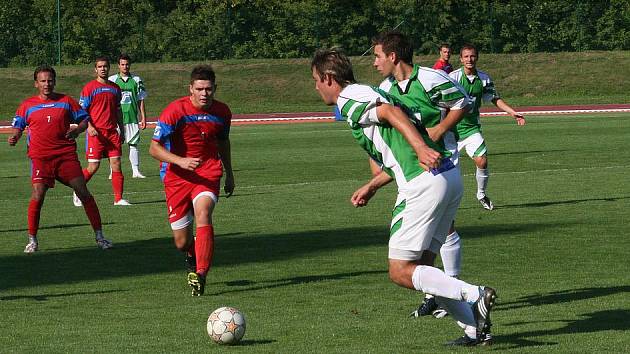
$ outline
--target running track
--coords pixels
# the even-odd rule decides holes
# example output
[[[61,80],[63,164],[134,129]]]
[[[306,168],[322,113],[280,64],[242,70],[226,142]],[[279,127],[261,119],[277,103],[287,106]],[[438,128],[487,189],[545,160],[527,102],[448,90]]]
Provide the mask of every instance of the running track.
[[[269,124],[288,123],[327,122],[334,122],[334,116],[332,110],[328,112],[279,113],[261,114],[234,114],[231,125]],[[630,112],[630,104],[607,104],[603,105],[569,105],[547,106],[517,107],[514,109],[526,115],[557,115],[566,114],[568,115],[579,114],[613,113],[626,112]],[[506,116],[507,114],[493,107],[481,110],[481,117]],[[10,122],[2,122],[0,126],[0,133],[9,133]],[[155,117],[147,123],[154,126],[155,123]]]

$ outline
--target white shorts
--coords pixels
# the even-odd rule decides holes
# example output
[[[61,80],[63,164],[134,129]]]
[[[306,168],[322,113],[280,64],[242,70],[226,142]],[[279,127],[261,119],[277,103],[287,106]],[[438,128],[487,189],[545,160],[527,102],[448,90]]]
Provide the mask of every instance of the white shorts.
[[[389,259],[410,260],[418,260],[424,250],[429,250],[436,254],[445,240],[452,222],[453,222],[463,194],[463,188],[459,168],[456,167],[437,175],[427,172],[423,173],[412,180],[403,188],[399,189],[397,199],[394,210],[390,229],[389,254]]]
[[[139,124],[137,123],[127,123],[129,124],[124,124],[125,143],[133,145],[137,145],[139,141],[140,133]]]
[[[467,155],[472,158],[486,155],[487,151],[485,141],[481,133],[477,132],[457,142],[457,146],[458,152],[465,148]]]

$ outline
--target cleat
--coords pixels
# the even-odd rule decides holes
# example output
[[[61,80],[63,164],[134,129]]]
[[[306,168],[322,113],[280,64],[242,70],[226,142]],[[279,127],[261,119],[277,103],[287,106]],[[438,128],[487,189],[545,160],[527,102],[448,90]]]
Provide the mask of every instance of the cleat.
[[[147,177],[142,174],[143,173],[138,172],[134,172],[132,176],[132,178],[144,179]]]
[[[409,317],[413,317],[417,318],[418,317],[430,315],[439,308],[434,297],[425,297],[422,303],[416,310],[411,313]]]
[[[131,206],[132,204],[128,201],[124,199],[121,199],[113,203],[114,206]]]
[[[36,242],[31,242],[29,241],[24,250],[24,253],[28,253],[29,254],[38,251],[38,243]]]
[[[495,303],[497,297],[496,292],[493,288],[479,286],[479,298],[472,306],[473,313],[477,326],[477,338],[483,338],[485,332],[489,333],[491,324],[490,319],[490,314],[491,310]]]
[[[188,284],[191,286],[192,290],[192,296],[199,296],[203,295],[205,289],[206,277],[198,274],[194,272],[190,272],[187,277],[188,281]]]
[[[434,318],[439,319],[443,318],[449,315],[449,314],[447,310],[440,307],[438,309],[434,310],[431,314]]]
[[[186,267],[189,273],[194,273],[196,270],[196,257],[187,255],[186,258]]]
[[[73,202],[74,206],[79,207],[83,206],[82,202],[81,201],[76,194],[77,193],[73,193]]]
[[[488,321],[484,330],[478,338],[479,339],[477,344],[483,346],[491,346],[493,343],[493,337],[491,333],[491,323]]]
[[[100,249],[105,250],[109,249],[113,247],[113,243],[110,241],[104,238],[96,238],[96,240],[95,240],[97,245]]]
[[[494,208],[494,206],[491,200],[486,196],[482,197],[484,198],[478,199],[483,208],[487,210],[493,210]]]
[[[468,337],[467,335],[463,335],[463,336],[448,342],[444,344],[447,346],[474,346],[478,344],[476,339]]]

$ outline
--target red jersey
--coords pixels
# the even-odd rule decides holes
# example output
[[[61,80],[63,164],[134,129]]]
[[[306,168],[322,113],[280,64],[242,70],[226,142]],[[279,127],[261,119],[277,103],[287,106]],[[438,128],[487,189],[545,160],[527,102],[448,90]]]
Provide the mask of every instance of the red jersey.
[[[104,84],[96,80],[92,80],[83,87],[79,101],[82,108],[88,112],[92,120],[92,125],[98,129],[111,130],[118,128],[118,110],[120,109],[121,93],[119,86],[112,82],[108,81]]]
[[[27,138],[28,150],[28,156],[32,158],[44,159],[56,157],[66,154],[76,154],[76,141],[65,137],[71,123],[78,123],[89,118],[88,114],[84,111],[74,99],[67,95],[55,93],[45,101],[38,96],[34,96],[23,101],[17,110],[11,127],[23,130],[28,126]]]
[[[202,165],[193,171],[185,170],[174,164],[161,163],[161,173],[162,181],[172,178],[181,178],[193,182],[200,178],[207,179],[216,179],[222,176],[222,167],[218,151],[218,140],[228,140],[232,114],[228,106],[220,101],[214,100],[208,109],[204,110],[196,108],[192,103],[189,95],[176,100],[169,104],[160,115],[153,136],[153,140],[159,142],[173,154],[183,157],[193,157],[202,159]]]
[[[453,68],[451,64],[445,61],[440,58],[441,59],[438,59],[432,68],[438,70],[442,70],[448,74],[449,73],[453,71]]]

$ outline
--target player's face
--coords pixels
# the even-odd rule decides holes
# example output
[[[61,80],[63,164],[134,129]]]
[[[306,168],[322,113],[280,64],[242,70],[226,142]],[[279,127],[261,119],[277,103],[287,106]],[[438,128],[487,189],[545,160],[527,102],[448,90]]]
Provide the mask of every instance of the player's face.
[[[319,74],[314,67],[312,70],[312,76],[315,82],[315,87],[322,99],[326,105],[332,105],[336,104],[338,93],[336,89],[336,82],[329,77],[331,76],[325,75],[322,81]]]
[[[392,75],[394,70],[395,66],[393,58],[393,52],[388,55],[383,51],[383,46],[379,44],[374,47],[374,54],[375,58],[373,64],[374,67],[380,72],[383,77],[387,77]]]
[[[440,49],[440,58],[443,60],[447,62],[450,60],[451,53],[451,49],[449,48],[444,48],[444,47]]]
[[[191,95],[191,100],[194,106],[200,108],[206,108],[210,106],[212,102],[214,96],[215,90],[215,86],[213,82],[209,80],[195,80],[189,87]]]
[[[130,67],[131,65],[129,61],[130,60],[120,59],[118,65],[120,73],[124,74],[125,75],[129,75],[130,71]]]
[[[35,87],[38,91],[40,96],[48,96],[53,93],[55,85],[55,80],[51,72],[39,72],[37,75],[37,79],[34,84]]]
[[[465,49],[461,52],[460,59],[460,60],[465,69],[474,69],[476,68],[476,64],[478,57],[476,51],[471,49]]]
[[[95,70],[97,77],[102,79],[107,80],[107,79],[109,75],[110,66],[108,62],[106,61],[99,61],[95,63]]]

